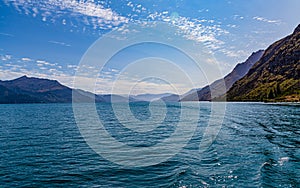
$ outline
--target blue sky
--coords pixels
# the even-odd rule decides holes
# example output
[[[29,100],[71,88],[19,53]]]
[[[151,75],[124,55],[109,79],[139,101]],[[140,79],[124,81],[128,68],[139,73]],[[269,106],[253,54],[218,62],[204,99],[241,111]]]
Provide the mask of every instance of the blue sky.
[[[0,79],[5,80],[24,75],[56,79],[72,88],[73,78],[80,60],[88,48],[100,37],[115,29],[131,23],[144,23],[158,21],[169,23],[180,29],[187,39],[202,43],[209,49],[220,68],[222,75],[229,73],[236,64],[243,61],[254,51],[268,47],[271,43],[291,33],[299,23],[300,13],[299,14],[300,1],[296,0],[279,1],[275,0],[227,1],[212,0],[208,1],[194,0],[185,1],[181,0],[160,0],[154,1],[146,0],[142,1],[134,0],[86,1],[66,0],[62,1],[56,0],[34,1],[24,0],[20,1],[10,0],[0,1]],[[141,86],[150,88],[139,92],[150,92],[157,88],[154,93],[169,92],[168,87],[154,81],[148,80],[147,84]],[[114,62],[112,67],[107,67],[106,74],[110,78],[115,77],[124,65]],[[112,79],[103,79],[95,91],[99,93],[105,93],[110,92],[104,88],[111,84]],[[180,92],[186,91],[191,88],[185,86]],[[202,87],[206,82],[199,82],[198,87]],[[127,53],[129,59],[131,53]],[[116,93],[125,92],[121,90]],[[216,75],[216,79],[221,76]]]

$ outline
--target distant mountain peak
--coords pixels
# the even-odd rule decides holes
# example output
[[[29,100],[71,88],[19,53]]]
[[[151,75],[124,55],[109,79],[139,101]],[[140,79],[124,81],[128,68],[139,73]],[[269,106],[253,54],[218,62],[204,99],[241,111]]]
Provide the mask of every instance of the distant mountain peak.
[[[263,54],[265,50],[260,49],[260,50],[257,51],[252,53],[246,60],[245,62],[241,63],[238,64],[249,64],[251,66],[258,61]]]
[[[261,49],[259,50],[258,50],[252,53],[252,55],[263,52],[265,50]]]
[[[62,90],[66,89],[69,90],[71,89],[61,84],[56,80],[51,80],[43,78],[27,77],[25,74],[24,76],[17,78],[13,80],[6,81],[2,81],[1,84],[11,90],[15,91],[17,90],[29,92],[40,92],[40,93],[52,91],[57,90]]]
[[[298,24],[298,25],[295,29],[293,33],[294,34],[299,33],[300,31],[300,24]]]
[[[24,75],[20,77],[13,80],[22,80],[30,78],[26,76],[28,75]]]
[[[53,80],[45,78],[27,77],[29,76],[25,75],[23,76],[22,76],[18,78],[11,80],[9,81],[12,82],[25,82],[23,81],[28,82],[26,81],[31,82],[47,82],[56,84],[61,85],[57,80]]]

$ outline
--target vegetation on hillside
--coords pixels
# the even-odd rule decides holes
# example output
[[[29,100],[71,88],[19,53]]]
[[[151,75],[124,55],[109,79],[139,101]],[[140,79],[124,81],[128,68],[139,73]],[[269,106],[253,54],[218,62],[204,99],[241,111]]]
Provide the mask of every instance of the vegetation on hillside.
[[[300,25],[298,25],[293,34],[290,35],[274,43],[267,49],[262,57],[249,71],[245,76],[234,84],[227,94],[227,99],[230,101],[279,101],[300,102]]]

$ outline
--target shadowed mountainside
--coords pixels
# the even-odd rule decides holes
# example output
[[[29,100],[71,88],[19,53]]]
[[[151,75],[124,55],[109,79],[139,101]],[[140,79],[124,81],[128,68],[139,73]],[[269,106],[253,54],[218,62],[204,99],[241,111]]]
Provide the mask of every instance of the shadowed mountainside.
[[[217,97],[219,97],[225,94],[231,87],[235,82],[241,78],[246,75],[246,74],[253,65],[260,59],[264,52],[263,50],[259,50],[259,51],[252,53],[250,57],[244,62],[236,65],[232,72],[231,72],[223,78],[218,80],[214,82],[210,85],[205,86],[205,87],[189,94],[181,98],[181,101],[209,101]],[[214,91],[214,95],[212,99],[212,95],[211,91]],[[225,85],[226,88],[224,88],[224,83]]]
[[[72,89],[57,82],[59,81],[46,79],[23,76],[14,80],[4,81],[0,81],[0,103],[72,103],[72,94],[74,94],[74,102],[110,102],[112,97],[116,102],[128,101],[128,96],[127,98],[122,96],[116,95],[96,95],[92,93],[77,89]],[[129,98],[129,100],[135,100],[130,98]]]

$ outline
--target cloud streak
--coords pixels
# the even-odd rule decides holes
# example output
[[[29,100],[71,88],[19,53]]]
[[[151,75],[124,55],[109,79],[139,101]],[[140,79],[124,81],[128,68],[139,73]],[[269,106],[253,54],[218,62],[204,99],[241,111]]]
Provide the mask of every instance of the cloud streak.
[[[258,21],[270,23],[280,24],[281,22],[281,20],[272,20],[262,17],[257,16],[253,17],[253,19]]]
[[[71,45],[63,42],[56,41],[50,40],[52,41],[47,41],[50,43],[59,45],[67,47],[71,47]]]
[[[66,25],[66,19],[71,19],[75,18],[76,22],[82,22],[87,25],[91,25],[95,29],[109,29],[113,26],[117,26],[124,23],[127,23],[129,19],[123,16],[121,16],[110,8],[105,7],[101,4],[90,0],[86,1],[64,0],[50,0],[42,1],[20,0],[5,0],[6,5],[12,5],[18,12],[23,13],[27,15],[31,15],[34,17],[41,16],[42,21],[46,22],[49,21],[54,23],[58,20],[63,20],[61,24]],[[76,27],[72,21],[69,25]]]
[[[13,35],[8,33],[4,33],[0,32],[0,35],[4,36],[13,37],[15,36]]]
[[[105,8],[100,4],[96,4],[91,1],[83,1],[65,0],[50,0],[49,3],[50,4],[58,7],[62,10],[68,9],[72,11],[74,13],[78,13],[87,16],[95,17],[104,22],[108,24],[118,25],[120,24],[128,21],[128,19],[122,16],[120,16],[109,8]]]
[[[23,61],[34,61],[32,59],[27,57],[24,57],[20,59]]]

